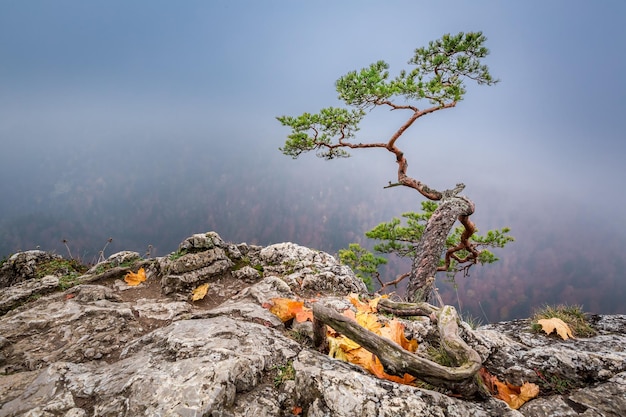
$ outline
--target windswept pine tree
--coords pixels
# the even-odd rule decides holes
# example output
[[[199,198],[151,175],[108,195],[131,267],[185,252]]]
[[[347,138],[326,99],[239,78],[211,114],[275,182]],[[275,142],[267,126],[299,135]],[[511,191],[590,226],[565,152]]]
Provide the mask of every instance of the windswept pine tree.
[[[481,32],[467,32],[443,37],[415,50],[413,57],[408,62],[411,68],[401,70],[397,76],[391,78],[388,64],[382,59],[359,71],[352,71],[338,79],[335,84],[339,99],[345,103],[347,107],[326,107],[315,113],[305,113],[299,116],[281,116],[276,119],[292,130],[281,150],[286,155],[297,158],[303,153],[315,151],[318,157],[329,160],[351,156],[347,150],[366,149],[383,149],[393,154],[397,165],[397,178],[385,188],[400,186],[415,190],[428,200],[423,203],[423,213],[404,213],[408,222],[406,226],[397,219],[379,225],[367,233],[368,237],[381,241],[374,249],[382,253],[391,253],[412,258],[412,264],[407,287],[407,297],[415,302],[427,301],[432,297],[435,277],[438,272],[466,272],[473,264],[494,262],[498,259],[489,251],[488,247],[502,247],[512,239],[507,228],[488,232],[483,237],[477,234],[477,228],[470,218],[476,207],[468,197],[460,194],[466,185],[459,183],[447,190],[436,190],[408,173],[408,158],[401,146],[401,140],[413,140],[407,132],[414,123],[421,118],[442,110],[454,108],[465,97],[467,81],[489,86],[498,82],[490,73],[488,67],[481,61],[490,53],[485,46],[486,38]],[[407,115],[405,122],[381,141],[362,142],[357,137],[360,121],[375,108],[403,112]],[[384,259],[373,255],[358,245],[352,245],[340,253],[342,259],[353,267],[362,278],[370,281]],[[458,220],[460,227],[452,229]],[[453,149],[454,153],[464,149]],[[386,283],[380,280],[381,287]]]

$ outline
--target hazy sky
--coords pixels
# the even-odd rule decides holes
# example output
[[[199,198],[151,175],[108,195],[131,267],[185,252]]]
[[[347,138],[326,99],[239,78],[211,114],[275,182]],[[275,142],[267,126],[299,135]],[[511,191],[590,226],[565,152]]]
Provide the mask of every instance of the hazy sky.
[[[30,146],[56,147],[89,142],[111,143],[131,135],[134,141],[171,141],[173,133],[210,141],[218,134],[248,141],[273,152],[282,142],[286,131],[273,119],[276,115],[315,111],[324,106],[337,105],[333,82],[344,73],[383,58],[391,64],[392,75],[402,69],[414,49],[446,33],[481,30],[486,34],[491,54],[487,62],[501,83],[493,88],[471,88],[464,102],[446,114],[435,114],[412,131],[417,149],[433,151],[431,157],[445,164],[469,156],[477,165],[469,173],[466,167],[448,168],[449,177],[471,183],[472,178],[534,190],[624,202],[624,193],[615,185],[624,178],[624,139],[623,95],[625,91],[626,5],[622,1],[478,2],[348,1],[333,2],[263,1],[102,1],[1,1],[0,6],[0,130],[3,144],[14,141]],[[394,124],[390,121],[363,132],[364,138],[387,135]],[[436,155],[443,148],[461,147],[464,152]],[[2,163],[17,159],[3,152]]]
[[[406,1],[161,1],[1,0],[0,9],[0,195],[30,194],[37,186],[62,189],[72,168],[76,148],[93,156],[93,169],[125,169],[117,164],[141,163],[147,176],[167,175],[178,168],[160,156],[183,152],[189,158],[181,163],[193,166],[195,154],[210,153],[234,170],[246,171],[252,162],[262,159],[275,170],[287,172],[304,169],[312,176],[338,175],[342,181],[358,182],[358,170],[365,168],[380,174],[380,187],[395,176],[393,157],[378,153],[357,154],[353,162],[305,159],[300,165],[276,151],[289,132],[276,121],[274,116],[318,111],[322,107],[339,105],[334,87],[337,77],[381,59],[388,61],[393,76],[405,67],[414,50],[445,33],[484,31],[491,53],[486,62],[501,83],[494,87],[470,86],[465,100],[455,108],[428,116],[412,128],[401,143],[410,161],[409,173],[436,188],[447,188],[461,181],[467,184],[467,194],[476,196],[478,208],[499,219],[520,214],[552,224],[565,219],[559,211],[572,213],[606,231],[624,237],[626,194],[623,189],[626,123],[624,97],[626,90],[626,3],[622,1]],[[372,115],[362,128],[362,139],[385,139],[401,119],[384,111]],[[38,170],[43,160],[57,158],[55,169]],[[11,212],[11,199],[4,198],[0,211]],[[405,211],[415,200],[404,200],[399,205]]]

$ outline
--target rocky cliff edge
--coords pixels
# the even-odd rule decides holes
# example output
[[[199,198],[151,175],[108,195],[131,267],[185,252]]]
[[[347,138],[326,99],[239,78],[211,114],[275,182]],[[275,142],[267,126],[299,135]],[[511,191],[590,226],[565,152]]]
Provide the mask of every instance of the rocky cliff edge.
[[[398,384],[374,377],[355,365],[329,358],[311,347],[311,323],[284,323],[264,307],[277,297],[321,300],[339,310],[351,307],[343,296],[351,293],[366,295],[367,289],[351,270],[326,253],[285,242],[265,247],[225,243],[217,233],[210,232],[185,238],[177,252],[161,258],[144,259],[134,252],[119,252],[86,271],[78,271],[71,262],[51,253],[31,251],[14,254],[0,266],[0,416],[190,416],[256,417],[265,416],[547,416],[626,416],[626,316],[589,316],[595,336],[564,340],[531,331],[529,319],[493,324],[474,329],[461,322],[462,338],[479,353],[490,373],[509,383],[533,382],[541,387],[540,396],[514,411],[500,400],[466,401],[435,390]],[[437,329],[419,319],[404,321],[407,337],[417,339],[423,352]],[[147,280],[136,286],[128,286],[123,277],[144,267]],[[192,302],[192,290],[208,283],[207,295]]]

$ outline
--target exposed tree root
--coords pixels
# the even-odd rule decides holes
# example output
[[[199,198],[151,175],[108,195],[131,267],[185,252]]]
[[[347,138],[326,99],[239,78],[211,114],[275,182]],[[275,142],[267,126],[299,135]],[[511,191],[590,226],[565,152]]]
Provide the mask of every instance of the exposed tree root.
[[[444,388],[466,398],[484,397],[486,393],[482,390],[477,378],[477,372],[483,366],[480,356],[460,338],[456,310],[451,306],[445,306],[440,309],[425,303],[416,304],[402,303],[395,303],[388,300],[381,300],[380,311],[392,311],[402,315],[422,315],[436,319],[440,337],[440,344],[446,352],[456,363],[455,367],[444,366],[420,355],[409,352],[394,342],[379,336],[361,326],[354,321],[332,309],[323,306],[318,303],[313,304],[313,311],[315,322],[315,346],[320,350],[325,349],[325,324],[357,343],[378,357],[387,373],[400,376],[407,373],[434,386]]]

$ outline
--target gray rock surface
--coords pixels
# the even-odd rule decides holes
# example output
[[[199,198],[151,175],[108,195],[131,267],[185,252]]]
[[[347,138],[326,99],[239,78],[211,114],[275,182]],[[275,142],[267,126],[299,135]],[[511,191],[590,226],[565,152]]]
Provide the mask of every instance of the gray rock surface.
[[[389,381],[378,379],[367,374],[355,365],[330,359],[329,357],[310,350],[302,350],[294,364],[297,402],[309,405],[307,417],[335,416],[339,417],[358,416],[437,416],[483,416],[522,417],[521,413],[510,409],[504,402],[493,399],[483,402],[470,402],[447,396],[437,392],[394,383]]]
[[[44,294],[54,291],[58,287],[59,283],[58,277],[52,276],[46,276],[40,279],[33,279],[21,282],[17,284],[3,288],[0,288],[0,314],[8,311],[26,302],[32,297],[38,297]]]
[[[342,265],[332,256],[324,252],[311,249],[289,242],[272,245],[262,249],[259,256],[265,267],[266,273],[273,273],[284,277],[284,279],[294,291],[299,292],[306,290],[310,292],[321,291],[328,293],[346,294],[351,292],[359,294],[368,292],[365,284],[360,280],[355,280],[353,271],[349,267]]]
[[[484,364],[488,369],[496,369],[500,377],[518,386],[525,380],[539,385],[544,391],[569,391],[561,395],[554,395],[529,402],[519,409],[525,416],[626,416],[626,386],[625,382],[626,360],[626,315],[615,316],[595,317],[594,326],[598,334],[592,337],[562,340],[554,336],[531,332],[529,320],[521,320],[484,326],[473,333],[477,349],[485,359]]]
[[[59,260],[63,258],[58,255],[38,250],[31,250],[29,251],[21,252],[14,254],[5,262],[0,267],[0,288],[8,287],[21,282],[35,278],[37,267],[52,260]]]
[[[0,416],[210,416],[233,417],[292,416],[295,412],[307,417],[328,416],[622,416],[626,414],[626,316],[593,317],[596,337],[564,340],[531,331],[528,320],[491,324],[474,331],[463,324],[462,336],[481,356],[490,373],[517,385],[526,380],[540,385],[543,394],[515,411],[499,400],[468,401],[423,388],[401,385],[374,377],[355,365],[332,359],[310,347],[311,323],[284,323],[267,309],[274,298],[315,298],[332,308],[345,309],[351,304],[342,297],[350,293],[365,294],[365,287],[349,268],[341,265],[331,255],[289,243],[264,247],[225,243],[214,231],[186,238],[173,256],[141,261],[133,252],[120,252],[75,281],[84,283],[62,292],[58,288],[59,276],[37,278],[37,260],[57,258],[33,251],[15,256],[12,262],[0,265],[0,282],[10,283],[0,291],[0,306],[6,306],[0,318]],[[438,335],[428,320],[405,321],[407,335],[418,340],[423,351]],[[122,281],[125,272],[145,267],[148,280],[133,288]],[[210,284],[204,299],[191,302],[190,291],[202,283]]]

